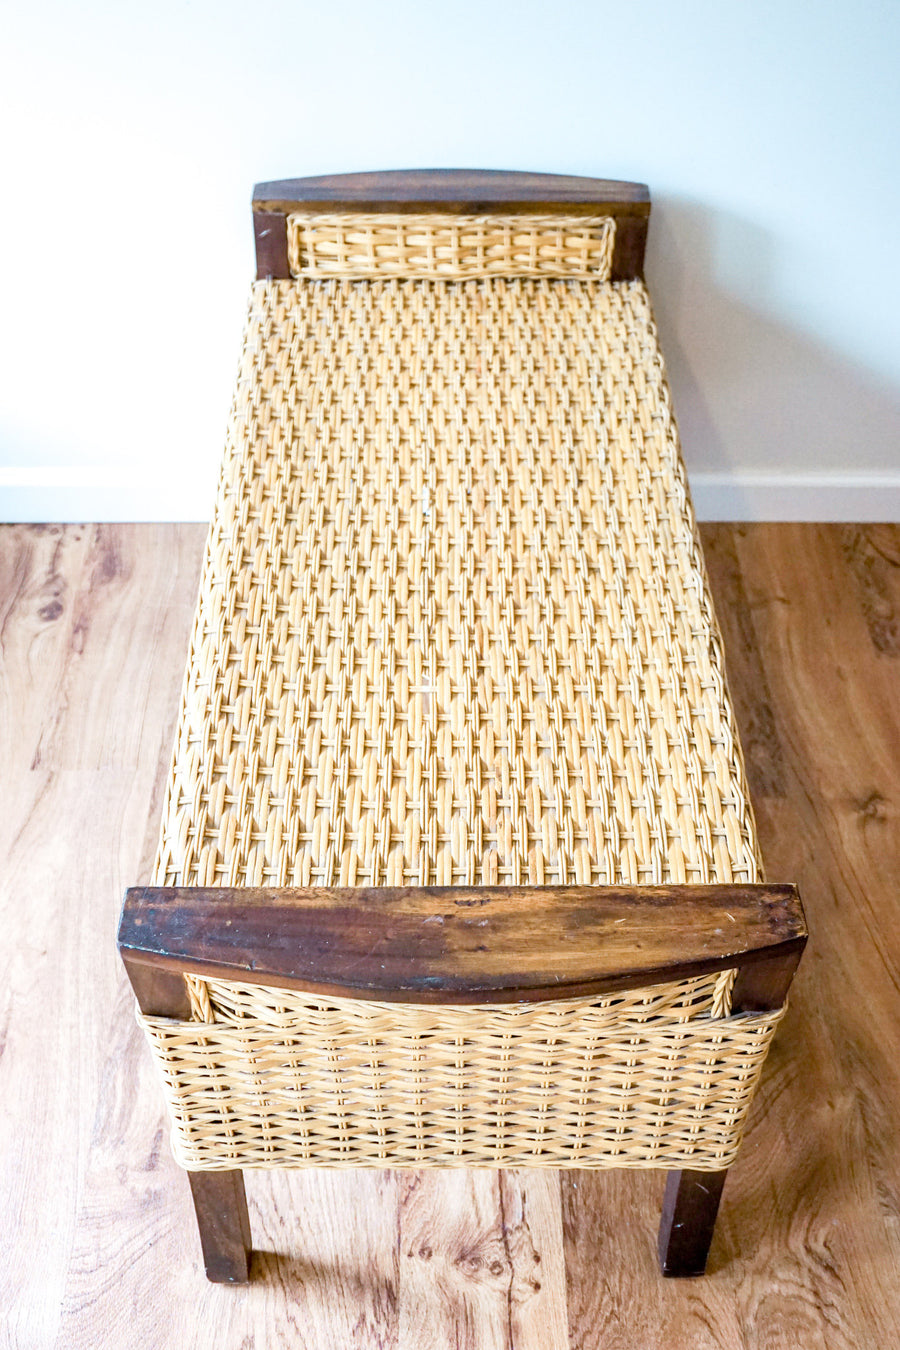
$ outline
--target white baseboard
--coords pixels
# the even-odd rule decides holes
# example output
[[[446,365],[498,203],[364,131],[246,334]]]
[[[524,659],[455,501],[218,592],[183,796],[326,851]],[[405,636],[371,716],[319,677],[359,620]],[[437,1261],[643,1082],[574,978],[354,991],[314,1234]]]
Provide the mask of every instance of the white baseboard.
[[[900,522],[900,471],[894,472],[860,471],[856,473],[815,472],[799,473],[782,473],[774,471],[736,471],[728,473],[693,472],[689,474],[692,496],[698,518],[703,521],[881,521]]]
[[[193,521],[209,518],[214,484],[204,475],[188,479],[163,472],[149,479],[99,466],[43,466],[35,467],[0,467],[0,522]],[[689,475],[693,499],[699,520],[770,521],[900,521],[900,468],[896,472],[818,473],[782,473],[774,471],[694,472]]]
[[[162,468],[151,477],[110,467],[73,465],[69,466],[0,467],[0,521],[11,523],[31,523],[195,521],[208,520],[215,490],[216,475],[187,475]]]

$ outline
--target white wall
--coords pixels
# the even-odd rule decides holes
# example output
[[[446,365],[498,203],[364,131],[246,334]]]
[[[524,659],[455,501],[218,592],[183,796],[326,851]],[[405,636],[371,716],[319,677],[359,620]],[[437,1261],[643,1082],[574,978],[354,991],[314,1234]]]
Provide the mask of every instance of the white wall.
[[[5,11],[0,48],[2,215],[0,219],[0,519],[203,518],[208,514],[253,258],[248,196],[255,179],[383,167],[451,166],[523,168],[648,181],[654,200],[648,269],[698,507],[705,516],[900,518],[900,175],[898,169],[900,6],[895,0],[754,0],[539,3],[300,3],[160,0],[155,4],[33,1]]]

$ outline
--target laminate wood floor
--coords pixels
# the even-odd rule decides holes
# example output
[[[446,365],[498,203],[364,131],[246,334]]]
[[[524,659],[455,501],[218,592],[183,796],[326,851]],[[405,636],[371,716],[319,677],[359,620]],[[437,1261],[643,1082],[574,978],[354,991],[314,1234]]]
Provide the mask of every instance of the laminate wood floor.
[[[664,1176],[650,1173],[247,1174],[257,1257],[248,1287],[211,1287],[202,1275],[187,1186],[169,1155],[160,1096],[115,951],[116,916],[124,887],[149,877],[204,536],[202,526],[143,526],[7,527],[0,531],[0,804],[0,1344],[15,1347],[165,1348],[380,1347],[526,1350],[879,1348],[900,1344],[900,595],[900,528],[799,525],[709,526],[703,531],[770,877],[800,882],[813,936],[761,1088],[745,1146],[727,1184],[707,1279],[665,1283],[657,1274],[654,1250]]]

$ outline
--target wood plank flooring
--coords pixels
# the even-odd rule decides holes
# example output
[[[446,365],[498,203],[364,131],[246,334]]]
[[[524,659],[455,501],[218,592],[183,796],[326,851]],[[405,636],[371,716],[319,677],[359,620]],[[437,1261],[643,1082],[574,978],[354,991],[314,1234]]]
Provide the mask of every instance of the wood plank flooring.
[[[706,1280],[662,1282],[654,1264],[662,1173],[337,1173],[247,1174],[256,1257],[250,1286],[211,1287],[202,1276],[186,1183],[168,1154],[161,1099],[114,950],[114,936],[122,889],[149,876],[204,535],[202,526],[4,527],[0,532],[0,933],[0,1346],[21,1348],[270,1347],[460,1347],[466,1350],[782,1350],[882,1350],[900,1339],[900,526],[710,525],[703,532],[770,878],[800,882],[813,937],[765,1075],[743,1151],[728,1180]]]

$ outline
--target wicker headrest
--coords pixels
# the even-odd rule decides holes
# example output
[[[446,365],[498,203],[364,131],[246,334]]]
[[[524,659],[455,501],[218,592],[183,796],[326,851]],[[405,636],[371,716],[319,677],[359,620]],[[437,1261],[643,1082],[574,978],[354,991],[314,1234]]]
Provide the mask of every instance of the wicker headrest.
[[[488,278],[535,277],[608,281],[615,239],[615,219],[608,215],[585,216],[410,214],[362,214],[350,212],[322,214],[293,213],[287,217],[289,267],[294,277],[362,279],[376,277],[453,280]]]

